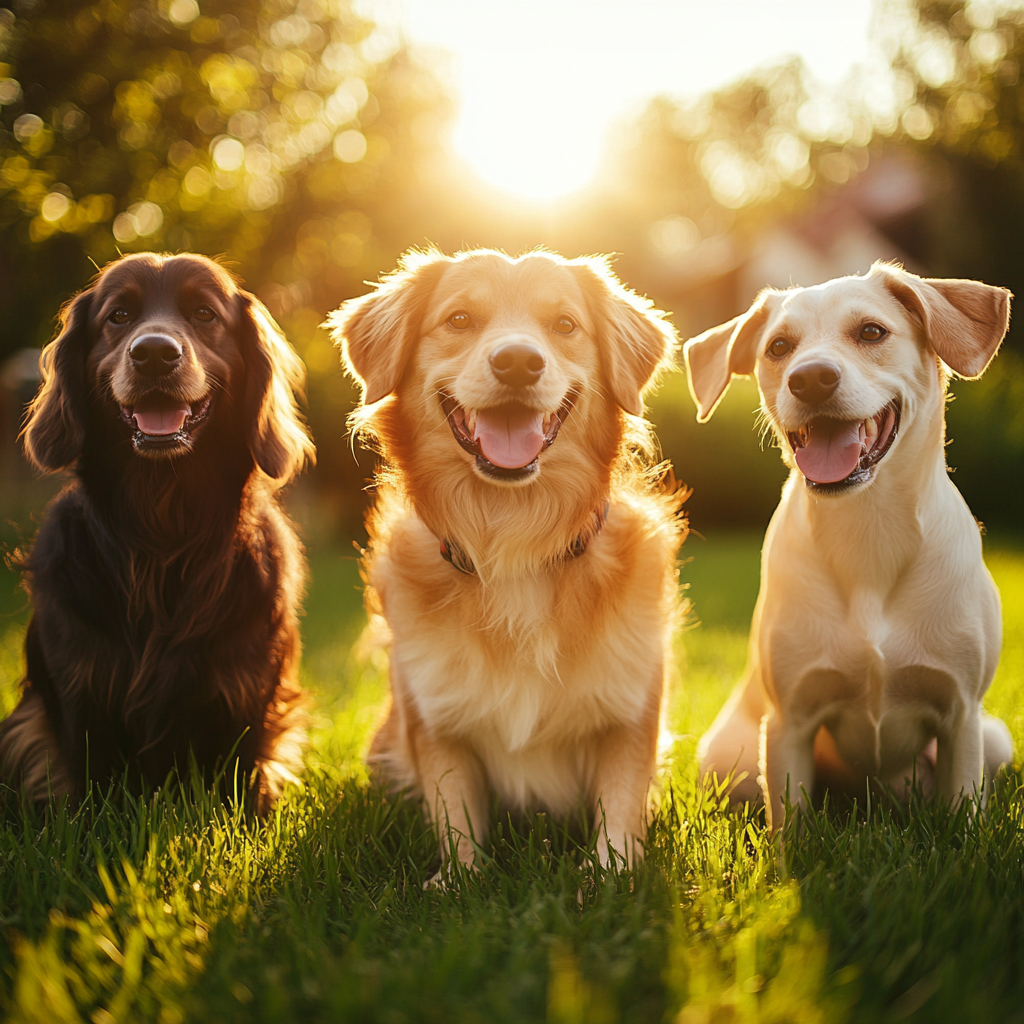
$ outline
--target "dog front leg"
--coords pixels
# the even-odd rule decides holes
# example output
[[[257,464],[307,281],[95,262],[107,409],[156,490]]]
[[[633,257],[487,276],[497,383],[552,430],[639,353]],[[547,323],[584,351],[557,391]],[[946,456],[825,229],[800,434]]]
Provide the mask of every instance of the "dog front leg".
[[[612,862],[612,852],[629,865],[644,858],[643,844],[647,829],[648,796],[655,770],[657,733],[652,740],[631,727],[615,727],[604,737],[600,749],[596,782],[596,812],[595,825],[598,831],[597,850],[601,864],[606,867]]]
[[[939,734],[938,738],[935,769],[937,790],[940,795],[951,802],[964,797],[981,796],[984,755],[983,726],[980,708],[976,706],[965,711],[953,727]]]
[[[763,738],[763,775],[768,829],[774,833],[784,825],[787,797],[791,806],[802,807],[805,802],[804,793],[810,794],[814,780],[814,739],[818,725],[809,726],[805,723],[794,725],[786,723],[777,711],[766,716],[762,722]]]
[[[595,825],[598,831],[597,851],[602,865],[608,867],[614,853],[629,865],[643,859],[644,853],[643,843],[647,832],[650,788],[655,775],[662,689],[661,685],[651,689],[641,720],[635,724],[614,726],[603,735],[598,746],[594,787],[596,808]]]
[[[476,756],[461,743],[431,735],[421,723],[411,736],[418,777],[428,814],[438,829],[443,865],[438,877],[442,877],[450,852],[449,837],[454,840],[457,860],[471,868],[475,858],[474,842],[481,843],[485,837],[487,826],[487,789],[484,770]]]
[[[701,778],[715,774],[720,782],[732,775],[732,783],[729,789],[730,802],[735,805],[754,804],[762,798],[762,791],[758,782],[761,724],[764,713],[764,702],[759,692],[760,681],[754,676],[743,681],[730,697],[710,728],[701,739],[697,751]]]

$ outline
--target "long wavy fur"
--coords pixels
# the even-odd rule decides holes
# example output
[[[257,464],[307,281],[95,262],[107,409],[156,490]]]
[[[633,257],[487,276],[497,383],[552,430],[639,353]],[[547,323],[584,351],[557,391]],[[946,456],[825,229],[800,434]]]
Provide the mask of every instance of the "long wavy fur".
[[[51,792],[80,796],[90,780],[103,783],[126,774],[132,784],[159,785],[171,769],[187,769],[191,757],[210,778],[221,770],[229,781],[237,767],[259,809],[266,809],[300,770],[305,731],[304,700],[298,683],[299,635],[296,612],[306,578],[303,551],[275,496],[313,456],[314,448],[296,407],[304,378],[303,366],[264,307],[217,264],[201,256],[140,254],[112,263],[61,311],[59,334],[42,355],[43,383],[27,417],[25,451],[40,470],[73,469],[74,482],[53,501],[23,566],[35,606],[26,641],[27,670],[20,705],[0,727],[0,773],[39,800]],[[197,276],[216,289],[235,326],[226,341],[240,370],[221,380],[209,371],[214,408],[190,452],[175,459],[139,457],[106,379],[90,355],[101,333],[100,307],[116,287],[132,286],[143,296],[185,287]]]

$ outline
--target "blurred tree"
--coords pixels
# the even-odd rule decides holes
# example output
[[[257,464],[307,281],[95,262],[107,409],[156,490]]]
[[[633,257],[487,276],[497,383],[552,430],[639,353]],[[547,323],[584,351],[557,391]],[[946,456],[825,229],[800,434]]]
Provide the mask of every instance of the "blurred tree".
[[[902,143],[916,152],[929,180],[928,197],[921,212],[922,245],[928,270],[937,276],[978,278],[1008,287],[1024,301],[1024,95],[1024,10],[1018,5],[952,0],[907,0],[889,10],[881,26],[898,87],[910,97],[900,121]],[[955,398],[947,417],[953,443],[948,452],[957,483],[978,516],[990,525],[1020,531],[1024,472],[1024,334],[1017,316],[1002,352],[982,382],[953,383]]]
[[[631,255],[622,263],[630,281],[683,308],[676,319],[685,335],[742,311],[723,307],[720,285],[770,225],[800,217],[811,221],[832,202],[841,202],[869,165],[893,158],[906,162],[921,179],[923,202],[907,219],[879,225],[931,275],[983,279],[1024,296],[1024,154],[1024,11],[1020,5],[958,0],[893,0],[877,7],[873,57],[839,88],[827,90],[809,79],[798,61],[758,70],[733,85],[689,102],[659,97],[617,136],[602,201],[607,220],[620,226],[620,248]],[[977,516],[990,525],[1019,530],[1024,456],[1024,329],[1012,329],[1002,352],[982,382],[955,382],[948,418],[955,480]],[[729,516],[731,492],[711,459],[693,453],[700,437],[677,421],[678,407],[666,398],[655,401],[655,411],[673,428],[661,431],[663,444],[695,491],[691,504],[699,513],[704,503],[712,521]],[[759,482],[751,518],[763,518],[774,501],[771,474],[738,455],[739,433],[734,429],[729,464]],[[748,410],[734,403],[717,414],[752,420]]]
[[[414,181],[414,168],[437,149],[447,107],[438,83],[347,0],[202,0],[94,0],[18,0],[0,12],[0,285],[6,315],[0,323],[0,353],[42,339],[57,303],[89,276],[89,259],[101,264],[125,250],[188,249],[226,254],[285,317],[306,306],[322,311],[359,287],[359,281],[406,242],[387,237],[386,211],[395,194]]]
[[[928,178],[928,199],[924,207],[921,245],[929,270],[936,275],[980,277],[1024,294],[1024,251],[1019,242],[1024,226],[1024,84],[1019,73],[1024,56],[1024,11],[1019,6],[958,0],[907,0],[884,7],[878,34],[890,61],[895,91],[905,98],[896,139],[918,156]],[[1010,344],[1020,351],[1024,331],[1012,334]]]
[[[775,225],[796,219],[812,226],[826,205],[844,203],[868,167],[893,156],[908,158],[924,181],[925,202],[906,223],[884,225],[901,247],[934,275],[979,277],[1024,293],[1024,87],[1024,15],[1019,6],[956,0],[891,0],[877,7],[874,47],[866,64],[838,88],[823,88],[797,61],[760,69],[728,87],[688,101],[660,97],[610,132],[606,163],[594,186],[568,200],[532,205],[495,194],[456,162],[443,144],[451,107],[436,78],[344,0],[0,0],[0,117],[0,353],[46,340],[57,305],[90,274],[87,256],[101,263],[121,249],[188,248],[227,255],[282,321],[310,368],[310,415],[320,450],[319,486],[347,506],[370,466],[356,467],[342,437],[353,394],[339,374],[337,357],[316,327],[326,311],[392,265],[401,249],[430,239],[447,249],[486,244],[517,252],[542,243],[568,253],[618,251],[621,276],[671,310],[684,337],[736,314],[739,272],[755,242]],[[695,492],[691,505],[703,520],[763,523],[778,497],[778,453],[758,451],[750,389],[737,389],[708,428],[695,428],[678,381],[654,405],[663,445]],[[976,513],[991,523],[1016,525],[1024,461],[1023,332],[1017,330],[983,383],[958,385],[949,417],[958,482]]]
[[[436,78],[347,0],[18,0],[0,11],[0,303],[0,355],[46,341],[60,304],[116,253],[140,250],[192,250],[225,256],[281,321],[310,368],[310,421],[320,445],[319,490],[338,513],[358,522],[361,488],[371,469],[368,459],[357,465],[342,438],[354,395],[341,377],[337,355],[317,327],[327,310],[356,293],[415,240],[415,205],[403,197],[440,155],[450,105]],[[398,207],[407,215],[400,224],[391,212]]]
[[[602,211],[600,221],[592,215],[583,222],[615,231],[613,246],[624,254],[619,265],[624,277],[672,311],[683,339],[738,314],[752,296],[740,296],[737,277],[757,240],[773,224],[802,215],[838,193],[868,165],[876,123],[873,110],[850,110],[843,92],[829,93],[815,86],[798,60],[758,70],[724,89],[688,100],[657,96],[633,121],[622,124],[613,135],[599,197],[592,202]],[[709,425],[697,426],[694,406],[681,379],[673,379],[652,399],[652,414],[665,455],[673,460],[678,476],[695,489],[688,505],[696,530],[717,526],[764,528],[777,503],[785,470],[778,453],[761,433],[755,389],[744,384],[733,388]],[[594,235],[584,240],[583,249],[603,247]]]

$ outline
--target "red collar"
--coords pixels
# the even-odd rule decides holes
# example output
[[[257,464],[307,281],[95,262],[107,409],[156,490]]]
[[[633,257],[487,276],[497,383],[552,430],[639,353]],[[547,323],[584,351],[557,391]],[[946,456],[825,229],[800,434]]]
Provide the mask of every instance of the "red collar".
[[[607,501],[593,513],[593,522],[590,528],[580,533],[566,549],[560,560],[579,557],[585,553],[590,542],[600,533],[607,518],[609,510],[609,502]],[[457,570],[468,575],[476,575],[476,568],[464,548],[452,539],[440,539],[440,555]]]

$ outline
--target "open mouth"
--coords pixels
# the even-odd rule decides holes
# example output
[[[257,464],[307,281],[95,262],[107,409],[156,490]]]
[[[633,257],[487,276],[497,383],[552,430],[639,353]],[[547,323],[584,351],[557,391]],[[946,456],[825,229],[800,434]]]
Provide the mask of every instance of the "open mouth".
[[[863,420],[840,420],[827,417],[815,417],[798,430],[786,432],[794,453],[796,462],[809,487],[828,493],[835,493],[870,480],[875,467],[888,452],[898,433],[902,406],[899,399],[894,399],[876,414]]]
[[[132,405],[121,406],[120,412],[122,420],[133,429],[133,446],[142,453],[152,452],[190,450],[192,445],[192,432],[208,415],[211,404],[211,395],[193,402],[173,397],[161,391],[152,391],[142,396]]]
[[[504,481],[522,481],[535,474],[539,467],[539,455],[553,444],[562,425],[574,408],[579,393],[571,388],[558,410],[548,414],[518,403],[510,403],[483,409],[472,409],[459,405],[453,396],[441,391],[441,402],[443,410],[454,437],[463,449],[475,457],[477,468],[488,477]]]

